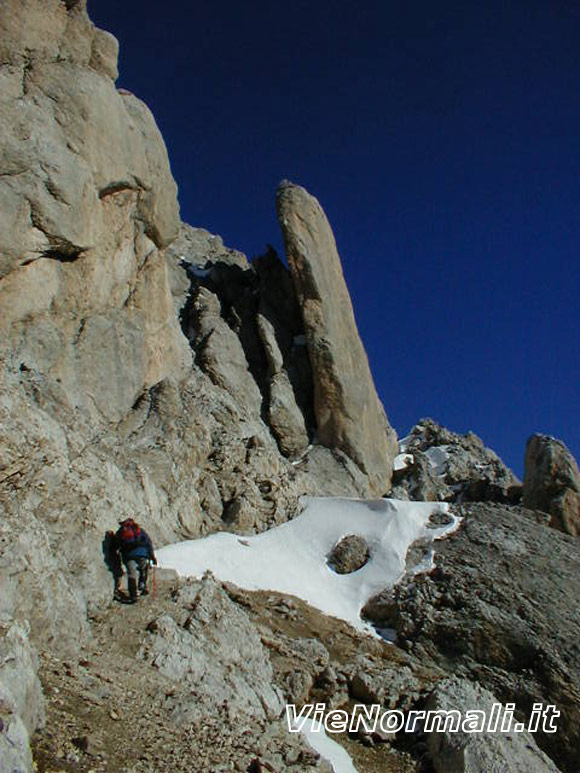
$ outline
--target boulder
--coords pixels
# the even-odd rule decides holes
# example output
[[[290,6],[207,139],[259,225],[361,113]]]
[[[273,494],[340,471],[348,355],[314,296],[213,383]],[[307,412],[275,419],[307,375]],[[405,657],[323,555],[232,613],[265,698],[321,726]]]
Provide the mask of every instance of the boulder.
[[[574,458],[563,442],[547,435],[535,434],[529,438],[526,448],[523,493],[523,503],[526,508],[541,510],[551,515],[550,526],[573,536],[580,535],[580,471]]]
[[[558,768],[546,754],[538,748],[533,734],[529,732],[465,732],[460,728],[456,733],[448,730],[426,733],[428,752],[436,773],[476,773],[508,770],[512,773],[558,773]],[[464,719],[467,711],[484,711],[489,718],[494,703],[501,703],[494,695],[477,684],[463,679],[447,678],[438,684],[425,705],[426,711],[459,711]]]
[[[345,574],[354,572],[363,567],[368,561],[370,554],[369,547],[365,539],[357,535],[347,535],[340,540],[334,547],[330,553],[327,560],[328,565],[338,574]]]
[[[243,719],[274,719],[283,709],[281,694],[272,684],[273,674],[271,665],[258,633],[245,612],[229,598],[221,586],[209,573],[201,581],[191,581],[181,589],[178,600],[179,610],[184,619],[177,618],[176,614],[164,613],[149,625],[150,635],[141,648],[139,656],[156,667],[167,677],[192,687],[185,698],[179,696],[173,709],[177,723],[203,722],[204,715],[227,704],[228,716]]]
[[[318,201],[302,187],[286,182],[280,185],[277,195],[278,217],[302,315],[314,381],[314,406],[317,429],[317,439],[321,444],[341,450],[353,459],[369,478],[371,489],[375,494],[383,494],[389,489],[393,462],[396,452],[396,434],[389,424],[385,412],[376,392],[367,357],[357,329],[352,306],[331,227]]]

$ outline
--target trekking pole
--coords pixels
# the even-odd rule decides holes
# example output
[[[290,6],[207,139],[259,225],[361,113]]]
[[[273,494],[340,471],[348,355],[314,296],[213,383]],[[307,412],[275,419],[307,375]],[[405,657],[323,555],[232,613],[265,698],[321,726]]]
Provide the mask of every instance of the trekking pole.
[[[155,599],[156,595],[156,566],[154,563],[153,568],[153,596]]]

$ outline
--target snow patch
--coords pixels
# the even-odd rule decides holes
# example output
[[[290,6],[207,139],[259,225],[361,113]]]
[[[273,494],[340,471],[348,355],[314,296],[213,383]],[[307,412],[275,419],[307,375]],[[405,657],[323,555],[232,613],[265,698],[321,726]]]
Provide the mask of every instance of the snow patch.
[[[409,465],[413,463],[414,459],[413,455],[408,453],[399,453],[395,458],[393,463],[393,467],[394,471],[398,471],[406,469]]]
[[[456,529],[460,519],[451,515],[449,524],[434,528],[429,523],[430,514],[449,512],[447,503],[418,502],[384,499],[370,501],[341,498],[303,498],[303,513],[293,520],[258,535],[241,539],[238,535],[222,532],[200,539],[170,545],[156,551],[160,566],[173,569],[183,576],[201,577],[208,569],[222,581],[229,581],[247,590],[268,590],[298,597],[326,614],[349,622],[354,628],[378,635],[370,623],[361,619],[360,612],[369,599],[400,580],[404,573],[407,550],[412,543],[420,539],[427,545]],[[365,566],[353,573],[341,575],[334,572],[327,564],[327,556],[338,541],[351,533],[361,536],[369,545],[370,557]]]
[[[304,735],[310,746],[331,764],[335,773],[358,773],[354,765],[350,756],[342,746],[328,736],[323,728],[316,720],[306,719],[302,725],[300,732]]]

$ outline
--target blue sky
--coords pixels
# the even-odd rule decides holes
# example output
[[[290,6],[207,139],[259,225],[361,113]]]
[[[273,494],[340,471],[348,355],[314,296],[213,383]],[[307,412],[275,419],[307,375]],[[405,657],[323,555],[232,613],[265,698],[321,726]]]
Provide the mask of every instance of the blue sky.
[[[304,186],[320,200],[334,228],[358,322],[379,391],[391,422],[402,436],[420,417],[429,416],[456,431],[473,430],[521,476],[526,437],[537,431],[555,435],[580,457],[580,270],[579,266],[580,154],[580,6],[567,0],[460,2],[318,1],[268,2],[159,3],[148,0],[88,0],[93,21],[117,36],[121,43],[119,84],[143,98],[153,111],[164,136],[179,189],[183,220],[221,234],[226,242],[251,256],[261,253],[268,242],[283,250],[274,210],[275,187],[285,177]]]

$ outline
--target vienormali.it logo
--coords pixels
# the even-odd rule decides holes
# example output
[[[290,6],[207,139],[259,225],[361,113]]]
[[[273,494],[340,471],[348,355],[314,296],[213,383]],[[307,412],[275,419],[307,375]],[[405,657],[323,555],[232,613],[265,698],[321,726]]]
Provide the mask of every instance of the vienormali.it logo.
[[[534,732],[556,733],[555,719],[561,715],[554,705],[534,704],[527,723],[516,721],[513,715],[515,703],[494,703],[489,712],[475,709],[462,712],[458,710],[445,710],[409,711],[405,714],[399,710],[382,710],[380,704],[355,704],[351,713],[340,709],[333,709],[326,712],[326,703],[304,704],[299,713],[294,704],[286,704],[286,714],[289,731],[295,733],[303,731],[318,732],[324,729],[327,733],[363,732],[370,733],[376,732],[377,728],[386,733],[441,732],[487,733]]]

